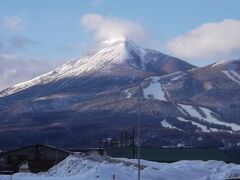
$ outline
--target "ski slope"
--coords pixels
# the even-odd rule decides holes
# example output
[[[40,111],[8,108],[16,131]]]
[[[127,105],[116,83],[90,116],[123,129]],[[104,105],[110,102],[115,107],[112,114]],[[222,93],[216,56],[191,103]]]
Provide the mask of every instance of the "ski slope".
[[[240,76],[237,72],[233,70],[228,70],[230,71],[222,71],[228,78],[240,85]]]
[[[155,99],[162,100],[166,101],[165,95],[163,90],[161,86],[161,83],[159,81],[160,77],[156,76],[153,76],[147,79],[150,79],[150,84],[146,87],[143,89],[144,97],[149,99],[151,95]]]
[[[216,113],[215,113],[209,109],[202,107],[198,107],[199,109],[205,116],[204,116],[194,107],[190,105],[178,104],[179,110],[184,114],[191,117],[198,118],[200,120],[202,120],[211,123],[219,125],[221,125],[229,127],[234,131],[239,131],[240,129],[240,125],[233,123],[224,122],[217,119],[217,117]]]

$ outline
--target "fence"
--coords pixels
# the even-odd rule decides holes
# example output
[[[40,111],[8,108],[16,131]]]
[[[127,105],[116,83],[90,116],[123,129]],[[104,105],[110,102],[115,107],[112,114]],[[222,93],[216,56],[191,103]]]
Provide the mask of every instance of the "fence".
[[[203,161],[212,160],[219,160],[227,162],[231,161],[230,160],[227,153],[224,151],[220,149],[197,148],[170,148],[150,147],[141,147],[141,159],[160,162],[173,162],[181,160],[205,160]],[[109,156],[115,157],[136,158],[136,156],[134,157],[133,151],[131,147],[121,147],[123,148],[115,147],[108,147],[104,148]]]

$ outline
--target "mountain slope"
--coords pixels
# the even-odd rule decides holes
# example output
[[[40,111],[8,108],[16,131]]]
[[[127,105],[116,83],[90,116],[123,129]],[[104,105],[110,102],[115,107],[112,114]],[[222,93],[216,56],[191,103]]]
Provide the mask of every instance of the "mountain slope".
[[[184,61],[153,50],[142,48],[130,39],[122,38],[118,39],[112,39],[102,42],[98,47],[82,57],[74,59],[54,70],[31,80],[8,88],[0,92],[0,137],[0,144],[7,146],[15,146],[23,143],[50,142],[57,145],[68,146],[75,144],[82,146],[96,145],[100,139],[116,136],[121,131],[136,126],[136,121],[138,102],[138,84],[141,83],[143,87],[140,91],[142,99],[141,104],[141,117],[144,142],[167,143],[178,143],[175,141],[188,141],[185,133],[192,133],[192,138],[199,138],[198,132],[206,132],[219,131],[230,132],[240,130],[237,119],[227,118],[223,110],[227,105],[236,107],[240,104],[236,97],[239,77],[238,61],[232,61],[225,63],[214,64],[203,68],[198,68]],[[169,139],[173,137],[177,140],[162,141],[161,138]],[[11,138],[11,143],[4,137]],[[233,117],[237,116],[233,110]],[[223,92],[227,97],[221,96]],[[173,132],[177,136],[171,136]],[[162,136],[162,132],[167,136]]]
[[[177,71],[190,69],[195,67],[179,59],[162,54],[159,52],[151,50],[138,47],[132,40],[124,38],[110,40],[102,42],[99,48],[84,56],[73,60],[50,72],[26,82],[18,84],[14,86],[8,88],[0,92],[0,97],[8,96],[35,86],[43,86],[51,84],[54,84],[56,90],[57,89],[62,88],[69,85],[74,84],[70,81],[77,81],[77,79],[82,78],[92,77],[96,78],[108,76],[113,77],[119,76],[135,81],[152,74],[156,74],[161,75],[171,73]],[[56,82],[61,82],[61,84],[56,84]]]
[[[216,69],[209,69],[216,66],[212,65],[207,67],[190,70],[183,72],[178,72],[162,76],[151,76],[145,79],[142,83],[142,92],[144,99],[151,101],[159,100],[157,101],[172,103],[172,108],[176,107],[181,114],[172,114],[173,117],[176,117],[175,122],[180,121],[189,122],[201,129],[200,130],[205,132],[222,130],[239,131],[240,129],[237,112],[234,115],[231,119],[226,119],[229,118],[229,112],[225,113],[222,109],[226,109],[226,106],[235,104],[239,104],[236,94],[239,94],[238,88],[239,88],[238,84],[234,78],[238,78],[238,74],[236,70],[229,69],[230,66],[236,65],[240,61],[233,61],[229,62],[225,62],[229,65],[227,66]],[[130,98],[137,95],[139,91],[138,86],[125,90],[127,98]],[[176,129],[181,130],[181,127],[175,126],[165,120],[164,119],[162,126],[169,128],[171,127]],[[226,72],[234,72],[230,78],[233,81],[220,76]],[[222,95],[218,95],[221,91],[229,98],[226,98]],[[227,94],[233,90],[233,86],[235,94],[234,94]],[[234,82],[235,86],[227,84]],[[206,68],[210,72],[207,74]],[[230,113],[234,113],[232,109]],[[208,91],[215,91],[213,93]],[[207,123],[208,127],[205,127]],[[213,102],[218,102],[214,104]]]
[[[225,119],[232,122],[239,123],[239,119],[238,119],[240,107],[240,90],[239,92],[240,86],[239,82],[240,72],[240,60],[234,60],[214,64],[201,68],[197,68],[183,72],[177,73],[162,77],[162,86],[167,94],[167,98],[169,101],[196,105],[211,108],[219,114]]]

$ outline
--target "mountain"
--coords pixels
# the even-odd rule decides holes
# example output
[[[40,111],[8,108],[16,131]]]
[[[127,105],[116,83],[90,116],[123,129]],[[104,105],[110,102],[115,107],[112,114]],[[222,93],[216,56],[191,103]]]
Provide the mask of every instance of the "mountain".
[[[163,82],[162,86],[165,87],[168,96],[168,100],[179,103],[192,104],[200,106],[207,107],[213,110],[220,115],[227,121],[232,122],[239,123],[239,119],[240,101],[239,102],[240,92],[239,90],[240,86],[240,60],[232,60],[230,61],[222,61],[200,68],[195,68],[184,72],[172,74],[168,76],[161,77]]]
[[[10,87],[1,92],[0,93],[0,97],[8,96],[35,86],[54,85],[54,91],[61,89],[64,89],[65,85],[68,90],[72,84],[74,88],[78,88],[76,81],[82,78],[98,78],[107,76],[110,77],[122,77],[131,81],[134,81],[153,74],[162,75],[174,72],[181,70],[186,70],[192,68],[193,66],[189,64],[184,62],[179,59],[164,55],[156,51],[141,48],[136,45],[132,40],[123,38],[118,39],[113,39],[106,41],[102,42],[99,48],[84,56],[80,58],[75,59],[48,73],[38,77],[32,80]],[[49,93],[53,93],[52,91]]]
[[[240,130],[239,122],[237,118],[239,111],[239,99],[237,99],[239,85],[239,61],[230,61],[214,64],[201,68],[196,67],[180,59],[166,55],[154,50],[139,47],[135,42],[127,38],[105,40],[95,49],[79,58],[74,59],[52,71],[28,81],[10,87],[0,92],[0,142],[4,146],[13,146],[34,143],[49,142],[56,145],[65,146],[90,146],[97,145],[100,139],[117,136],[120,132],[136,126],[138,96],[139,90],[141,94],[141,119],[144,143],[176,143],[188,140],[186,133],[192,133],[192,138],[199,138],[198,132],[203,132],[207,134],[218,131],[225,132],[231,132]],[[173,134],[178,137],[173,142]],[[140,90],[138,84],[142,85]]]

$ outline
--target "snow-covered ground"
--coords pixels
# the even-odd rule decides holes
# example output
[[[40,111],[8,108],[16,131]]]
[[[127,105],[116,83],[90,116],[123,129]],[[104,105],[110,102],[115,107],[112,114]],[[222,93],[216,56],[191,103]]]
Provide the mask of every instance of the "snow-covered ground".
[[[177,119],[184,122],[188,122],[192,123],[192,124],[197,126],[199,128],[204,132],[209,132],[209,129],[205,126],[196,122],[184,119],[185,118],[179,117]]]
[[[223,60],[219,61],[213,64],[212,67],[215,67],[226,64],[228,62],[226,60]]]
[[[237,72],[233,70],[228,70],[230,71],[222,71],[228,78],[240,85],[240,76]]]
[[[147,85],[147,87],[143,89],[144,96],[145,98],[149,98],[149,96],[153,96],[154,99],[163,100],[167,101],[166,100],[165,95],[163,90],[162,89],[161,85],[159,81],[160,77],[156,76],[153,76],[149,78],[151,81],[149,85],[148,87]]]
[[[82,157],[70,156],[64,160],[57,165],[50,169],[48,172],[36,174],[19,173],[13,175],[13,180],[105,180],[109,180],[113,179],[114,174],[116,180],[130,180],[137,179],[137,165],[136,167],[137,159],[115,158],[109,158],[106,160],[99,158],[90,158]],[[240,174],[240,165],[231,164],[227,164],[221,161],[181,161],[173,163],[160,163],[143,160],[141,160],[141,179],[144,180],[212,180],[224,180],[230,177],[238,177]],[[8,180],[11,178],[8,176],[0,176],[0,180]]]
[[[182,130],[174,126],[168,122],[167,121],[165,118],[162,122],[161,120],[161,123],[162,127],[173,129],[178,129],[176,130],[182,131]]]
[[[197,118],[204,121],[215,124],[219,125],[223,125],[229,127],[231,127],[233,131],[239,131],[240,129],[240,125],[233,123],[224,122],[217,119],[214,115],[214,113],[217,117],[216,113],[215,113],[209,109],[202,107],[198,107],[202,112],[203,114],[204,112],[205,118],[197,109],[190,105],[178,104],[179,106],[179,110],[185,114],[185,115]]]
[[[124,90],[125,95],[126,93],[126,97],[127,99],[131,98],[132,94],[129,90],[130,89],[125,89],[127,90]]]

